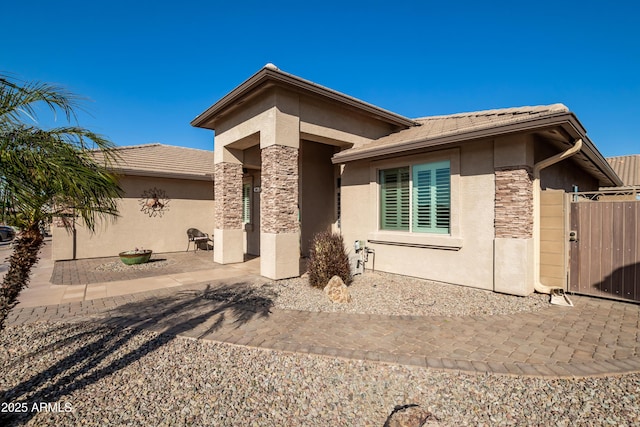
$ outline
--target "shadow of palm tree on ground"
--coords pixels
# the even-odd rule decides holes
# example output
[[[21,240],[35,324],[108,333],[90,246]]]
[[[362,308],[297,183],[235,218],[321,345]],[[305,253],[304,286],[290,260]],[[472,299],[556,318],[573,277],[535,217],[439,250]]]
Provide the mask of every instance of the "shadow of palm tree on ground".
[[[216,331],[224,325],[237,328],[257,317],[268,317],[273,303],[273,291],[255,288],[243,282],[214,287],[208,285],[202,290],[183,291],[170,295],[128,303],[106,312],[94,316],[90,321],[94,323],[89,332],[71,324],[67,326],[73,330],[61,345],[68,346],[82,342],[81,347],[44,370],[3,393],[0,402],[26,403],[30,405],[34,402],[55,402],[122,369],[169,342],[180,334],[201,337]],[[27,423],[38,412],[27,412],[15,414],[0,414],[0,421],[3,425]],[[133,349],[127,349],[141,329],[151,330],[160,333],[146,340]],[[50,351],[59,344],[44,345],[43,351]]]

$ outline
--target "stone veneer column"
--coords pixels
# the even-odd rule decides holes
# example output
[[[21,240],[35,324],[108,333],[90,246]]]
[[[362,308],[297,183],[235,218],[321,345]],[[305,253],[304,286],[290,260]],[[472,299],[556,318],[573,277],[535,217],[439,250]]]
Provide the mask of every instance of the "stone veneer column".
[[[263,148],[261,152],[262,164],[261,184],[262,188],[261,197],[260,227],[261,233],[260,253],[261,259],[261,275],[274,279],[281,279],[299,276],[300,236],[298,209],[298,148],[276,144]]]
[[[498,292],[519,295],[530,295],[533,291],[533,180],[530,168],[525,166],[495,168],[495,237],[494,241],[495,263],[494,289]]]
[[[214,165],[214,192],[215,204],[214,217],[215,221],[214,240],[214,261],[223,264],[240,262],[244,261],[243,246],[242,213],[242,165],[238,163],[221,162]]]
[[[495,171],[495,237],[502,238],[532,238],[533,234],[533,188],[532,175],[528,168],[518,168],[514,169],[503,169]]]

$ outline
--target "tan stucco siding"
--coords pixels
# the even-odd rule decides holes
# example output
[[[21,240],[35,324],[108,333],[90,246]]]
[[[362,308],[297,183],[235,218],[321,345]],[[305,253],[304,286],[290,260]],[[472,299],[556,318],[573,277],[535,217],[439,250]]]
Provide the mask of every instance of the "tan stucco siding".
[[[560,189],[566,192],[573,192],[573,185],[578,186],[578,191],[597,191],[599,187],[598,179],[590,175],[582,168],[577,165],[575,159],[570,158],[542,170],[540,174],[540,185],[542,189]],[[535,159],[537,163],[556,154],[560,151],[543,144],[535,144]]]
[[[383,243],[368,243],[375,251],[375,269],[384,271],[486,289],[493,289],[494,190],[493,141],[484,141],[457,148],[400,158],[371,162],[362,161],[346,164],[342,179],[342,231],[347,245],[351,246],[355,240],[387,240]],[[379,208],[379,189],[377,181],[377,170],[409,163],[417,164],[449,158],[451,162],[451,235],[436,235],[425,233],[386,232],[379,230],[378,222]],[[371,258],[368,268],[373,267]]]
[[[300,130],[302,137],[318,142],[335,145],[351,145],[358,146],[391,133],[395,130],[388,124],[371,118],[337,105],[308,97],[300,96]]]
[[[310,243],[315,233],[323,231],[330,231],[335,221],[335,194],[336,182],[334,176],[335,167],[330,160],[335,150],[333,146],[307,141],[301,141],[300,170],[300,198],[301,252],[306,255],[309,250]]]
[[[117,256],[118,252],[139,248],[152,249],[155,253],[184,251],[187,247],[186,229],[194,227],[212,236],[214,228],[214,218],[213,182],[203,181],[126,176],[121,178],[120,183],[126,195],[118,201],[119,216],[114,222],[106,221],[97,225],[95,234],[80,226],[77,227],[76,246],[76,259]],[[153,188],[163,190],[169,200],[162,215],[152,217],[141,211],[140,199],[144,191]],[[64,229],[52,226],[53,241],[52,256],[54,260],[73,259],[73,236]]]
[[[322,101],[280,88],[276,88],[265,92],[252,100],[249,107],[233,110],[218,118],[216,124],[216,161],[223,161],[224,152],[217,149],[225,146],[242,150],[259,143],[262,148],[274,144],[297,146],[297,141],[293,143],[287,142],[288,136],[299,133],[302,138],[321,143],[343,146],[357,146],[395,131],[392,126],[333,103]],[[232,161],[225,157],[224,161]]]

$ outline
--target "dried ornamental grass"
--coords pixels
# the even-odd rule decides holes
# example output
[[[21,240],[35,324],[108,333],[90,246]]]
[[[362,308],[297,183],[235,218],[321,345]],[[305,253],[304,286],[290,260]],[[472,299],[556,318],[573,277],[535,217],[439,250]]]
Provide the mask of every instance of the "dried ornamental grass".
[[[333,276],[338,275],[347,286],[353,281],[348,257],[342,236],[336,233],[324,232],[316,234],[312,240],[308,264],[309,284],[315,287],[323,288]]]

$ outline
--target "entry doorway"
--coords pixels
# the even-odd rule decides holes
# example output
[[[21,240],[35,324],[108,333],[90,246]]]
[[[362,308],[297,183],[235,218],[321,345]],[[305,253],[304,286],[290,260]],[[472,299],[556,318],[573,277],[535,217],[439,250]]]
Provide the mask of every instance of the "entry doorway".
[[[302,257],[308,256],[311,240],[316,233],[324,231],[330,231],[336,219],[336,205],[335,167],[330,160],[337,148],[331,145],[302,140],[300,148],[299,167],[299,199],[301,238],[300,244]]]
[[[246,255],[256,256],[260,256],[260,205],[261,183],[261,171],[254,169],[247,169],[243,175],[243,191],[242,198],[244,237],[244,251]]]

